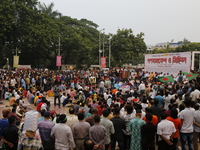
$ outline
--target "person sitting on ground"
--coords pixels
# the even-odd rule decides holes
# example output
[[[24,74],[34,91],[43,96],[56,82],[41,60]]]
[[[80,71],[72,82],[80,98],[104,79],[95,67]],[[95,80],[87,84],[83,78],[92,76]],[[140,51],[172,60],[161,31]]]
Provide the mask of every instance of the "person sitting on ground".
[[[12,96],[10,100],[10,106],[14,106],[13,105],[16,101],[15,96],[13,93]]]

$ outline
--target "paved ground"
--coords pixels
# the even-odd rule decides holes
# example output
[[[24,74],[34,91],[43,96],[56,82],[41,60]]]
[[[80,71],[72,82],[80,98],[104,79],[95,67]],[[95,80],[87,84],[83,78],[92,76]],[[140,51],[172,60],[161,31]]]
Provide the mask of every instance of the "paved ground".
[[[51,105],[51,110],[54,110],[58,113],[64,113],[68,114],[68,110],[70,108],[66,106],[64,107],[61,106],[61,108],[57,107],[59,106],[54,106],[54,101],[53,97],[48,97],[46,98],[50,101]],[[11,108],[9,109],[13,108],[9,106],[9,101],[7,100],[1,100],[0,102],[4,103],[2,104],[0,104],[0,118],[2,118],[2,113],[1,113],[3,109],[7,108]],[[29,103],[28,100],[24,99],[24,102],[28,109],[29,110],[36,110],[36,106],[32,104]],[[178,144],[179,146],[180,144],[180,140]],[[118,148],[119,147],[115,148],[118,149]],[[200,148],[200,143],[199,146]]]
[[[57,114],[58,113],[64,113],[68,114],[68,110],[70,108],[66,106],[64,107],[61,106],[61,108],[57,107],[59,106],[54,106],[54,101],[53,97],[48,97],[46,98],[50,101],[51,105],[51,110],[55,110]],[[0,104],[0,118],[2,118],[2,113],[1,113],[3,109],[8,108],[12,109],[13,108],[9,106],[9,101],[7,100],[1,100],[0,102],[4,103],[2,104]],[[24,105],[27,106],[29,112],[29,110],[36,110],[36,106],[32,104],[29,103],[27,99],[24,99]]]

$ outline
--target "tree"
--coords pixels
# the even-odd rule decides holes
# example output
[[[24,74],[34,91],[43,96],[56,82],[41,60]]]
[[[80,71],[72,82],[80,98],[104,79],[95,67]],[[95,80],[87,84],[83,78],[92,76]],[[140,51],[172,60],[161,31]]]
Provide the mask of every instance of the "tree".
[[[136,35],[133,35],[133,31],[130,29],[121,29],[123,30],[118,29],[117,34],[112,36],[112,52],[113,62],[111,62],[112,66],[114,65],[115,66],[122,65],[125,63],[138,63],[140,54],[144,54],[146,50],[146,45],[143,38],[144,34],[142,33]]]
[[[97,25],[91,21],[85,19],[83,20],[72,19],[71,17],[64,16],[57,19],[57,23],[59,27],[61,35],[62,50],[63,62],[65,64],[76,64],[78,68],[82,66],[81,65],[85,64],[88,66],[95,62],[99,58],[97,57],[96,57],[98,53],[98,39],[98,31],[96,28],[99,26]]]
[[[39,3],[38,5],[39,9],[41,12],[41,13],[49,15],[51,18],[55,18],[63,16],[62,15],[62,14],[57,11],[58,10],[54,11],[53,12],[54,3],[51,3],[47,6],[44,2],[43,4]]]

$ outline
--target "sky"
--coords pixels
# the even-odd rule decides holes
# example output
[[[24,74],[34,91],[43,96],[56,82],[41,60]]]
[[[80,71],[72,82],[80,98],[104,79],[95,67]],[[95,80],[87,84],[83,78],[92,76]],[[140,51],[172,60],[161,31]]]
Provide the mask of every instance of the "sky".
[[[141,32],[145,33],[144,40],[147,45],[154,45],[158,43],[173,42],[181,41],[185,38],[192,42],[200,42],[200,0],[37,0],[47,5],[53,2],[55,6],[54,5],[54,10],[57,10],[65,16],[70,16],[71,18],[75,18],[79,20],[83,18],[92,21],[98,25],[99,25],[98,30],[105,28],[105,33],[111,33],[116,34],[118,29],[132,29],[134,35],[135,35]]]

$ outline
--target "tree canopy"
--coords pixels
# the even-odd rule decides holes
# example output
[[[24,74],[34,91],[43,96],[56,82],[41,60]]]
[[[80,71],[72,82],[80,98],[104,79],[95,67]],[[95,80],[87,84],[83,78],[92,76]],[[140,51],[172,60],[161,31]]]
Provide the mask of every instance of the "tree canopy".
[[[21,51],[19,64],[29,64],[33,67],[47,67],[51,69],[56,69],[55,63],[56,55],[58,55],[58,40],[60,36],[60,40],[62,60],[62,64],[74,64],[79,68],[83,65],[99,64],[99,44],[105,44],[105,57],[108,57],[108,41],[107,36],[112,41],[110,46],[112,47],[111,58],[111,66],[119,66],[125,63],[139,62],[141,56],[145,53],[146,47],[143,37],[145,34],[141,33],[134,35],[132,29],[119,29],[116,34],[101,35],[101,43],[99,43],[99,34],[98,25],[92,21],[84,18],[79,20],[68,16],[64,16],[58,11],[53,9],[54,5],[53,2],[47,5],[36,0],[31,0],[27,1],[23,0],[0,0],[0,53],[0,69],[5,63],[5,58],[9,58],[11,67],[13,60],[13,53],[16,48]]]

